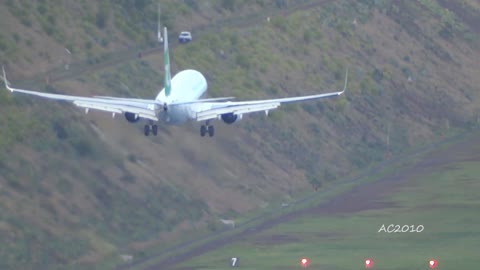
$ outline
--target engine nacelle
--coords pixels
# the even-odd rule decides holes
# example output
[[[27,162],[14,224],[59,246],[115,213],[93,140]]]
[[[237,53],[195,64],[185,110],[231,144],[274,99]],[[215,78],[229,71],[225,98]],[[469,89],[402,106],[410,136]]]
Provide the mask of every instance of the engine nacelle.
[[[238,120],[236,119],[239,119],[238,115],[231,113],[221,114],[221,119],[227,124],[232,124]],[[240,118],[241,120],[241,117]]]
[[[125,115],[126,120],[131,123],[134,123],[140,120],[140,117],[136,114],[128,112],[126,112]]]

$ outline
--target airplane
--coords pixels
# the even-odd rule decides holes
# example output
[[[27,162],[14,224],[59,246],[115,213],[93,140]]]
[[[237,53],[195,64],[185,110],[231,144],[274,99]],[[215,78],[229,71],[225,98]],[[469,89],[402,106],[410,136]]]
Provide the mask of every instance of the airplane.
[[[3,66],[3,79],[6,87],[9,91],[32,95],[50,99],[70,102],[79,107],[84,108],[86,114],[91,110],[97,110],[112,113],[112,118],[117,114],[123,114],[128,122],[135,123],[142,119],[147,121],[144,127],[144,135],[149,136],[151,132],[155,137],[158,132],[158,126],[154,123],[161,121],[166,124],[179,125],[187,121],[205,122],[200,126],[200,134],[203,138],[207,133],[210,137],[214,137],[214,126],[210,124],[213,120],[221,120],[227,124],[232,124],[242,119],[244,114],[256,112],[264,112],[268,116],[269,111],[278,108],[281,104],[340,96],[346,91],[348,77],[348,67],[346,70],[344,86],[342,91],[304,96],[248,101],[231,101],[235,97],[201,98],[206,92],[208,87],[205,77],[197,70],[189,69],[181,71],[171,79],[167,30],[165,26],[164,31],[164,87],[154,99],[127,98],[106,96],[83,97],[49,93],[13,88],[8,81]]]

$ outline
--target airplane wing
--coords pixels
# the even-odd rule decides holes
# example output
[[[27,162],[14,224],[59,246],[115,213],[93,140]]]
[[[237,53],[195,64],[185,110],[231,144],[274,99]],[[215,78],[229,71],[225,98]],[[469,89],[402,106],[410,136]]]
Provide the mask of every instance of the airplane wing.
[[[198,111],[196,119],[198,121],[202,121],[216,119],[223,114],[229,113],[238,114],[238,115],[248,113],[263,111],[267,113],[270,110],[278,108],[281,104],[309,100],[320,99],[339,96],[345,92],[347,86],[348,76],[348,68],[346,71],[344,87],[342,91],[333,92],[321,94],[304,96],[283,98],[263,100],[233,102],[229,101],[225,102],[212,102],[208,108],[208,109]]]
[[[28,90],[14,88],[10,86],[7,80],[4,68],[3,69],[3,79],[5,83],[5,86],[9,91],[38,96],[44,98],[57,100],[70,102],[79,107],[85,108],[87,112],[90,109],[103,111],[113,113],[113,114],[117,113],[121,114],[127,112],[136,114],[140,117],[156,121],[159,121],[155,113],[156,103],[155,99],[148,102],[148,100],[130,99],[127,98],[123,99],[112,99],[93,97],[84,97],[40,92]]]

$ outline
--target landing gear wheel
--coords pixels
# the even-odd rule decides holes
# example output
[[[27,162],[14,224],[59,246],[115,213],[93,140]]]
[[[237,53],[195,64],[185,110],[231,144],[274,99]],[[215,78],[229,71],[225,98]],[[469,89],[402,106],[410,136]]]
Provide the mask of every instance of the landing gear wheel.
[[[210,137],[213,137],[214,135],[214,126],[208,126],[208,133]]]
[[[156,125],[152,125],[152,134],[155,136],[157,136],[158,128],[158,126]]]
[[[149,125],[145,125],[144,128],[144,134],[145,136],[149,136],[150,132],[150,126]]]
[[[200,134],[203,138],[205,136],[207,131],[207,127],[204,125],[202,125],[200,129]]]

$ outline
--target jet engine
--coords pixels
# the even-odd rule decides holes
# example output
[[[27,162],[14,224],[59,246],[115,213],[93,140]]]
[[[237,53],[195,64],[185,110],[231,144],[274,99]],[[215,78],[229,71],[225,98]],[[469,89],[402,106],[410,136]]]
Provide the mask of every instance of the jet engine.
[[[136,114],[128,112],[126,112],[125,115],[126,120],[131,123],[134,123],[140,120],[140,117]]]
[[[221,119],[227,124],[232,124],[238,120],[241,119],[241,114],[239,118],[238,115],[231,113],[221,114]]]

